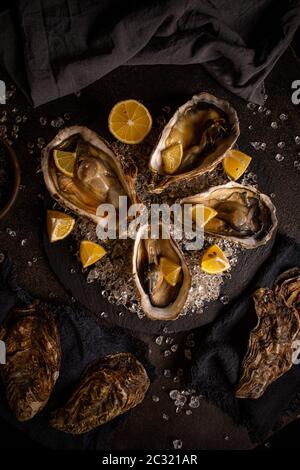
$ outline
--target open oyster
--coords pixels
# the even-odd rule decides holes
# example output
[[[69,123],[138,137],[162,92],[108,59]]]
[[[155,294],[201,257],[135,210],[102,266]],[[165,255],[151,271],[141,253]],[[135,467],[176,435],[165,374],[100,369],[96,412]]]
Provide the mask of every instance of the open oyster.
[[[87,368],[80,381],[68,401],[64,407],[54,412],[50,424],[57,430],[76,435],[82,434],[108,422],[136,406],[143,401],[150,383],[147,373],[142,364],[131,353],[117,353],[105,357],[97,361]]]
[[[182,252],[176,243],[171,237],[166,227],[163,228],[165,234],[170,238],[150,238],[151,234],[151,227],[147,226],[142,226],[138,231],[134,246],[133,259],[133,273],[137,289],[140,296],[142,309],[149,318],[155,320],[176,320],[180,314],[187,298],[191,283],[191,279],[189,271]],[[172,280],[168,279],[164,270],[164,262],[168,265],[175,275]]]
[[[59,375],[61,352],[58,328],[53,315],[44,304],[37,301],[25,308],[14,308],[0,331],[0,339],[5,342],[7,355],[6,364],[0,366],[0,370],[6,392],[6,396],[10,407],[19,421],[26,421],[31,419],[45,407]]]
[[[226,238],[238,243],[246,248],[255,248],[268,242],[271,238],[277,226],[276,209],[271,200],[267,195],[261,193],[253,187],[243,185],[233,182],[227,184],[213,187],[207,191],[181,200],[181,204],[200,204],[204,206],[213,208],[217,211],[217,215],[208,222],[204,227],[204,231],[218,237]]]
[[[268,386],[290,369],[293,364],[293,341],[299,339],[300,327],[300,268],[298,267],[285,272],[276,279],[273,289],[260,288],[254,293],[255,308],[258,319],[256,327],[251,331],[249,340],[248,349],[242,364],[242,372],[235,395],[239,398],[248,398],[257,399],[264,393]]]
[[[151,171],[157,175],[153,182],[151,190],[155,192],[160,192],[166,187],[173,182],[191,178],[210,171],[218,165],[224,157],[226,152],[233,146],[239,135],[239,122],[236,112],[227,102],[207,93],[200,93],[180,107],[166,125],[151,155],[149,165]],[[181,144],[182,150],[181,162],[174,172],[170,173],[166,168],[163,157],[165,150],[176,144]]]
[[[128,196],[131,203],[136,202],[135,195],[135,187],[136,171],[135,167],[123,168],[110,147],[103,139],[90,129],[80,126],[73,126],[61,130],[56,136],[45,148],[42,155],[42,168],[45,182],[50,195],[63,206],[80,215],[88,217],[96,223],[105,226],[107,222],[107,215],[101,216],[97,214],[97,209],[100,204],[109,203],[119,210],[119,196]],[[75,152],[76,158],[73,178],[59,171],[55,163],[53,156],[54,149]]]

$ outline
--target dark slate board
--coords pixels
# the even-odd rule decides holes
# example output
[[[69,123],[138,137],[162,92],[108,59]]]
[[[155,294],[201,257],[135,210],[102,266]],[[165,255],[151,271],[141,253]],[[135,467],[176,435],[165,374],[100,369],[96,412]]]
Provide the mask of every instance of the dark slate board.
[[[77,122],[94,130],[111,142],[111,136],[106,125],[106,119],[112,106],[116,101],[128,98],[128,83],[135,84],[135,98],[144,102],[154,118],[162,114],[162,107],[167,103],[174,111],[180,105],[189,99],[195,93],[202,91],[207,91],[223,99],[227,99],[236,110],[239,117],[241,128],[241,134],[238,140],[238,147],[250,155],[254,155],[253,148],[249,143],[250,136],[245,124],[249,118],[253,121],[252,114],[246,107],[246,103],[218,86],[201,70],[197,70],[201,78],[198,83],[195,75],[191,74],[188,81],[184,71],[193,70],[193,66],[179,67],[166,67],[173,73],[174,77],[180,77],[180,87],[170,89],[167,70],[162,67],[121,67],[119,73],[127,79],[123,81],[113,73],[99,81],[101,87],[96,85],[90,87],[82,93],[82,99],[86,106],[87,114]],[[51,267],[64,287],[83,305],[99,317],[100,313],[105,310],[108,314],[107,321],[111,324],[130,329],[151,334],[160,333],[167,325],[169,332],[186,331],[209,323],[215,319],[225,306],[219,301],[207,303],[204,314],[196,314],[184,316],[175,321],[163,322],[150,320],[146,318],[140,320],[135,314],[110,303],[101,296],[101,287],[98,283],[86,284],[85,275],[81,273],[76,258],[69,249],[69,239],[50,246],[44,224],[44,247]],[[238,297],[250,282],[257,271],[269,255],[272,248],[272,241],[266,245],[253,250],[245,250],[239,257],[238,266],[232,270],[232,278],[224,283],[222,287],[222,295],[228,296],[231,301]],[[269,168],[265,168],[266,161],[270,160],[268,152],[262,152],[263,158],[256,156],[251,163],[251,170],[259,175],[259,189],[267,194],[271,191],[267,184],[277,177],[278,167],[273,165]],[[267,119],[263,114],[256,117],[258,129],[265,129]],[[269,145],[268,137],[273,141],[278,137],[269,130],[264,137]],[[101,115],[106,118],[98,119],[99,109],[94,105],[99,99],[101,103]],[[145,87],[143,78],[148,73],[145,83],[151,83],[151,87]],[[71,274],[71,268],[76,268],[77,274]],[[275,202],[276,206],[283,202],[276,198]],[[121,311],[125,312],[122,316],[117,315]],[[113,97],[110,90],[114,90]],[[280,183],[284,181],[281,177]]]

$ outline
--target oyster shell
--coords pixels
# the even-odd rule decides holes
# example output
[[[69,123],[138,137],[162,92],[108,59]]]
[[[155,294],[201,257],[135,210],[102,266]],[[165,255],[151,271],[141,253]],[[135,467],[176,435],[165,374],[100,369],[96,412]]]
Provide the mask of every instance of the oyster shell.
[[[300,316],[300,268],[296,267],[282,273],[276,280],[274,285],[276,294],[283,302],[286,306],[290,308],[294,308],[298,311]]]
[[[255,248],[266,243],[271,239],[273,234],[277,227],[276,209],[271,200],[267,195],[261,193],[253,187],[243,185],[233,182],[224,185],[216,186],[211,188],[207,191],[181,200],[181,204],[200,204],[213,208],[219,213],[204,226],[204,231],[218,237],[230,239],[246,248]]]
[[[104,226],[107,224],[107,218],[97,215],[97,209],[100,204],[109,203],[119,210],[119,196],[128,196],[131,203],[136,202],[135,188],[136,170],[134,166],[123,168],[110,147],[103,139],[90,129],[80,126],[73,126],[62,129],[56,136],[45,148],[42,153],[42,169],[47,189],[52,197],[63,206],[78,214],[86,217]],[[76,152],[77,157],[74,170],[74,176],[70,177],[60,172],[55,165],[53,154],[54,149]]]
[[[173,182],[198,176],[214,169],[222,160],[227,152],[235,143],[240,133],[238,117],[235,111],[228,102],[217,98],[207,93],[200,93],[181,106],[172,117],[165,127],[151,155],[149,165],[150,170],[158,176],[154,180],[150,189],[153,192],[160,192]],[[182,143],[183,153],[181,164],[174,174],[166,174],[163,164],[162,151],[177,142]]]
[[[84,433],[108,422],[136,406],[143,401],[150,383],[147,373],[142,364],[131,353],[119,353],[107,356],[97,361],[88,368],[81,378],[79,383],[73,392],[66,405],[62,408],[54,412],[50,424],[58,430],[76,435]]]
[[[6,391],[7,400],[18,421],[26,421],[31,419],[44,408],[48,400],[59,375],[61,351],[58,329],[52,313],[48,311],[47,307],[36,300],[31,306],[24,308],[16,308],[12,311],[0,332],[0,339],[6,343],[6,364],[0,367],[1,374]]]
[[[133,253],[133,274],[139,296],[140,296],[142,309],[149,318],[155,320],[176,320],[180,314],[187,298],[191,283],[191,277],[183,254],[178,246],[172,237],[155,239],[149,237],[151,230],[151,226],[142,226],[139,230],[136,237]],[[181,267],[179,277],[175,286],[170,285],[165,279],[161,271],[159,262],[162,256]],[[164,226],[164,233],[169,234],[168,229]]]
[[[248,398],[257,399],[264,393],[268,386],[289,370],[293,364],[293,341],[299,338],[300,328],[300,311],[299,307],[300,279],[300,268],[295,268],[287,271],[277,278],[272,289],[259,288],[254,295],[255,307],[258,318],[257,326],[251,331],[247,352],[242,363],[242,373],[236,391],[236,397],[241,398]]]

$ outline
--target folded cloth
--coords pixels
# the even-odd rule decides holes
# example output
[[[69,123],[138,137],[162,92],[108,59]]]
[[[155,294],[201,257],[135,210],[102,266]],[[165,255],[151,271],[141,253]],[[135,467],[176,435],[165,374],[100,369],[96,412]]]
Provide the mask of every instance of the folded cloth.
[[[300,365],[293,365],[291,369],[269,386],[261,397],[257,399],[236,399],[234,392],[240,377],[240,370],[243,358],[246,352],[250,332],[257,322],[252,295],[258,287],[272,287],[277,276],[287,269],[300,265],[300,246],[286,236],[278,235],[270,257],[261,268],[250,286],[232,305],[228,305],[223,314],[207,329],[193,363],[192,368],[192,385],[211,402],[220,407],[238,423],[246,425],[254,441],[261,441],[280,424],[283,415],[300,407]],[[199,329],[199,336],[203,334]]]
[[[62,352],[60,375],[48,403],[42,412],[29,421],[21,423],[16,420],[6,401],[4,388],[0,379],[0,417],[16,428],[26,433],[30,438],[43,445],[55,449],[106,449],[110,447],[112,433],[126,418],[127,413],[110,422],[82,435],[75,436],[58,431],[49,425],[49,418],[51,411],[57,409],[65,404],[86,366],[95,360],[106,355],[118,352],[131,352],[143,364],[147,371],[150,379],[154,376],[153,368],[148,361],[146,345],[133,337],[128,332],[115,329],[110,330],[98,325],[90,314],[83,310],[66,306],[56,306],[48,304],[48,308],[52,310],[58,319]],[[3,321],[13,306],[31,304],[32,297],[15,284],[11,261],[7,257],[0,267],[0,326]]]
[[[92,83],[117,67],[126,64],[140,65],[165,64],[201,64],[222,85],[243,98],[260,104],[264,102],[263,81],[291,41],[300,23],[300,0],[286,0],[282,3],[275,0],[204,0],[152,0],[120,2],[116,0],[18,0],[16,4],[18,15],[8,10],[0,14],[0,58],[8,70],[18,82],[22,81],[24,90],[28,90],[23,72],[25,64],[31,99],[36,106],[81,89]]]

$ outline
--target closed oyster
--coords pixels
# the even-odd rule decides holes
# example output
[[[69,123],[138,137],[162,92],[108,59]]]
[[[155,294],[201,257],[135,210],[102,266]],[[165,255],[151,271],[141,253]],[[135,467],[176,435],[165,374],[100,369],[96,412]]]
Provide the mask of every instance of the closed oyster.
[[[217,211],[217,215],[208,222],[204,227],[204,231],[215,236],[228,239],[241,245],[246,248],[255,248],[268,242],[272,237],[277,227],[276,209],[269,197],[252,187],[232,182],[227,184],[213,187],[207,191],[181,200],[181,204],[200,204],[204,206],[211,207]]]
[[[143,401],[150,383],[147,373],[141,363],[131,353],[117,353],[103,358],[88,367],[67,403],[64,407],[54,412],[50,424],[56,429],[68,433],[78,435],[89,431],[108,422],[136,406]]]
[[[236,112],[227,102],[207,93],[200,93],[180,107],[166,125],[151,155],[149,165],[151,171],[157,175],[153,182],[151,190],[159,193],[171,183],[201,175],[215,168],[222,160],[227,152],[235,143],[239,135],[239,122]],[[179,166],[174,173],[168,175],[164,168],[163,153],[166,149],[170,148],[175,144],[182,144],[182,158]]]
[[[161,238],[157,239],[151,238],[151,227],[147,226],[142,226],[138,231],[134,246],[133,257],[133,274],[139,296],[141,300],[141,306],[146,315],[151,319],[156,320],[176,320],[180,314],[183,308],[187,298],[191,283],[191,279],[189,271],[182,252],[176,243],[170,235],[167,228],[164,226],[164,233],[168,234],[169,238]],[[162,258],[177,266],[179,274],[174,285],[167,282],[163,274],[160,262]]]
[[[287,307],[296,309],[300,314],[300,268],[296,267],[282,273],[275,281],[275,291],[276,295],[280,298]]]
[[[289,370],[293,364],[293,341],[299,338],[300,326],[299,294],[300,290],[300,268],[295,268],[280,275],[275,282],[273,290],[269,289],[258,289],[254,295],[255,307],[258,318],[257,326],[250,333],[248,349],[242,364],[242,374],[237,387],[236,394],[237,398],[248,398],[257,399],[264,393],[268,386]]]
[[[15,308],[0,331],[0,339],[6,343],[6,364],[0,367],[2,377],[6,392],[7,400],[18,421],[26,421],[31,419],[44,408],[48,400],[59,375],[61,351],[58,329],[54,318],[45,305],[35,301],[31,306],[24,308]]]
[[[103,226],[107,226],[107,215],[101,216],[97,214],[98,205],[106,203],[112,204],[118,212],[120,196],[128,196],[130,203],[136,202],[135,190],[136,170],[134,166],[123,168],[112,150],[103,139],[90,129],[80,126],[73,126],[61,130],[57,135],[45,148],[42,155],[42,168],[45,182],[50,195],[63,206],[80,215],[87,217]],[[60,172],[56,166],[53,156],[54,149],[75,152],[76,158],[73,178]]]

